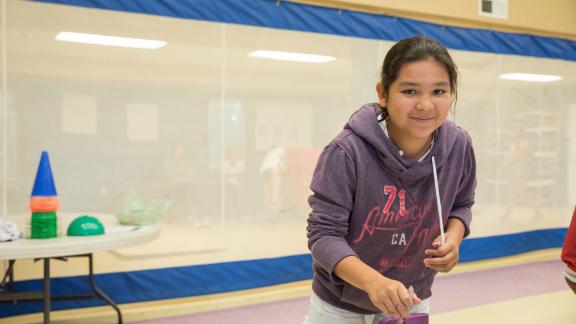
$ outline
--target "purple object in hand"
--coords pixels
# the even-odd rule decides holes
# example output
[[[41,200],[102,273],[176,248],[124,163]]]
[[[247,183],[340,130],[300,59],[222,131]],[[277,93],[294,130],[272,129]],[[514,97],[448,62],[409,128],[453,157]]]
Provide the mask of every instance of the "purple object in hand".
[[[405,318],[401,323],[406,324],[428,324],[429,322],[429,315],[426,313],[412,313],[409,317]],[[379,324],[398,324],[398,318],[395,318],[389,317],[380,321]]]

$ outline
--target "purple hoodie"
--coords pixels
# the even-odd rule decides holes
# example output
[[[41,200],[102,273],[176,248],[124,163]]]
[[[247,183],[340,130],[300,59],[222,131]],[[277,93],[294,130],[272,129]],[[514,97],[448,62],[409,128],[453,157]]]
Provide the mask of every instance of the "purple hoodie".
[[[335,306],[354,312],[368,314],[382,312],[371,303],[367,294],[344,281],[334,274],[335,265],[346,256],[356,256],[385,276],[402,282],[406,287],[413,286],[417,295],[422,299],[431,297],[431,286],[436,272],[423,264],[424,250],[432,247],[432,242],[440,233],[437,211],[431,157],[435,156],[444,225],[450,216],[460,219],[466,226],[465,236],[468,236],[476,181],[476,165],[470,137],[465,131],[449,121],[445,121],[435,132],[435,142],[429,154],[420,162],[405,160],[384,133],[377,120],[380,109],[376,104],[368,104],[355,113],[342,132],[325,147],[319,158],[311,184],[313,194],[308,198],[312,210],[308,219],[308,245],[313,257],[314,276],[312,286],[315,293],[323,300]]]

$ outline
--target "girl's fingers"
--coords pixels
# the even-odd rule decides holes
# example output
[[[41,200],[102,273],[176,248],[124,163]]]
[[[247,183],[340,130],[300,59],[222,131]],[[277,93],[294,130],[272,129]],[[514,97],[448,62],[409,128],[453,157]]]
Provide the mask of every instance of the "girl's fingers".
[[[422,301],[421,299],[414,294],[411,298],[411,300],[413,305],[417,305],[421,303]]]
[[[409,315],[409,308],[407,308],[401,300],[397,299],[398,300],[393,300],[392,302],[394,306],[394,311],[391,315],[399,317],[405,317]]]
[[[451,270],[456,264],[458,259],[458,247],[448,240],[442,245],[435,249],[426,249],[425,253],[428,257],[423,260],[424,264],[428,267],[433,269],[439,272],[447,272]],[[434,241],[433,245],[438,242],[438,238]]]
[[[409,315],[411,307],[413,306],[412,299],[408,293],[406,291],[399,301],[399,307],[397,307],[397,310],[401,313],[403,317],[407,317]]]
[[[413,305],[411,295],[409,291],[403,287],[402,288],[398,290],[398,295],[402,304],[403,304],[405,308],[409,311],[410,309]]]
[[[438,265],[447,264],[451,263],[454,259],[457,259],[457,255],[452,251],[449,251],[449,252],[443,255],[429,255],[429,257],[424,259],[424,263],[427,265]]]
[[[383,302],[380,301],[380,302],[375,303],[375,305],[376,307],[384,312],[384,314],[390,314],[392,313],[388,306]]]
[[[396,316],[401,317],[406,317],[409,315],[409,311],[402,302],[398,302],[400,303],[396,304],[396,310],[398,315]]]
[[[426,249],[425,252],[426,255],[437,257],[438,256],[443,256],[451,252],[455,249],[455,247],[452,243],[448,242],[436,248],[430,249]]]
[[[387,309],[387,313],[385,314],[396,317],[400,317],[401,316],[399,312],[398,312],[395,304],[392,300],[388,299],[386,299],[383,303],[386,309]]]
[[[445,257],[437,257],[433,258],[428,258],[424,259],[424,261],[425,265],[433,267],[436,267],[444,265],[448,263],[449,261],[449,259]]]
[[[386,298],[386,302],[385,300],[386,305],[391,311],[388,315],[399,317],[404,317],[408,315],[409,314],[409,310],[404,304],[404,303],[398,294],[398,293],[390,295],[390,298]]]
[[[437,249],[428,249],[424,251],[427,256],[434,257],[439,257],[443,256],[443,252]]]
[[[450,261],[446,263],[426,263],[426,267],[427,266],[439,272],[447,272],[451,270],[456,264],[456,262]]]

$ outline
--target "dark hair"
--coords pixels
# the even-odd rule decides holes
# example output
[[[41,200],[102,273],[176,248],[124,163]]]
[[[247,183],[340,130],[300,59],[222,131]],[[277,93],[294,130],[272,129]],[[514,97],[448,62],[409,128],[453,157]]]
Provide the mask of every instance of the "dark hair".
[[[446,48],[437,41],[423,36],[416,36],[410,38],[404,39],[396,43],[387,53],[384,60],[381,75],[381,81],[384,94],[387,95],[391,84],[397,79],[402,66],[408,63],[424,60],[428,58],[434,59],[445,67],[449,77],[450,89],[456,102],[457,97],[457,89],[458,75],[457,68]]]

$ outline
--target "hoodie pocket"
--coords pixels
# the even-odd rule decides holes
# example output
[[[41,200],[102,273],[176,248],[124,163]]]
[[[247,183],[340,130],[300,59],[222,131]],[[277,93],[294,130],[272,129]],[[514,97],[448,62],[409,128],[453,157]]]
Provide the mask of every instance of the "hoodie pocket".
[[[348,303],[369,311],[378,312],[383,312],[375,306],[371,301],[367,293],[362,290],[355,287],[347,283],[345,283],[343,287],[342,294],[340,298],[341,301]]]

